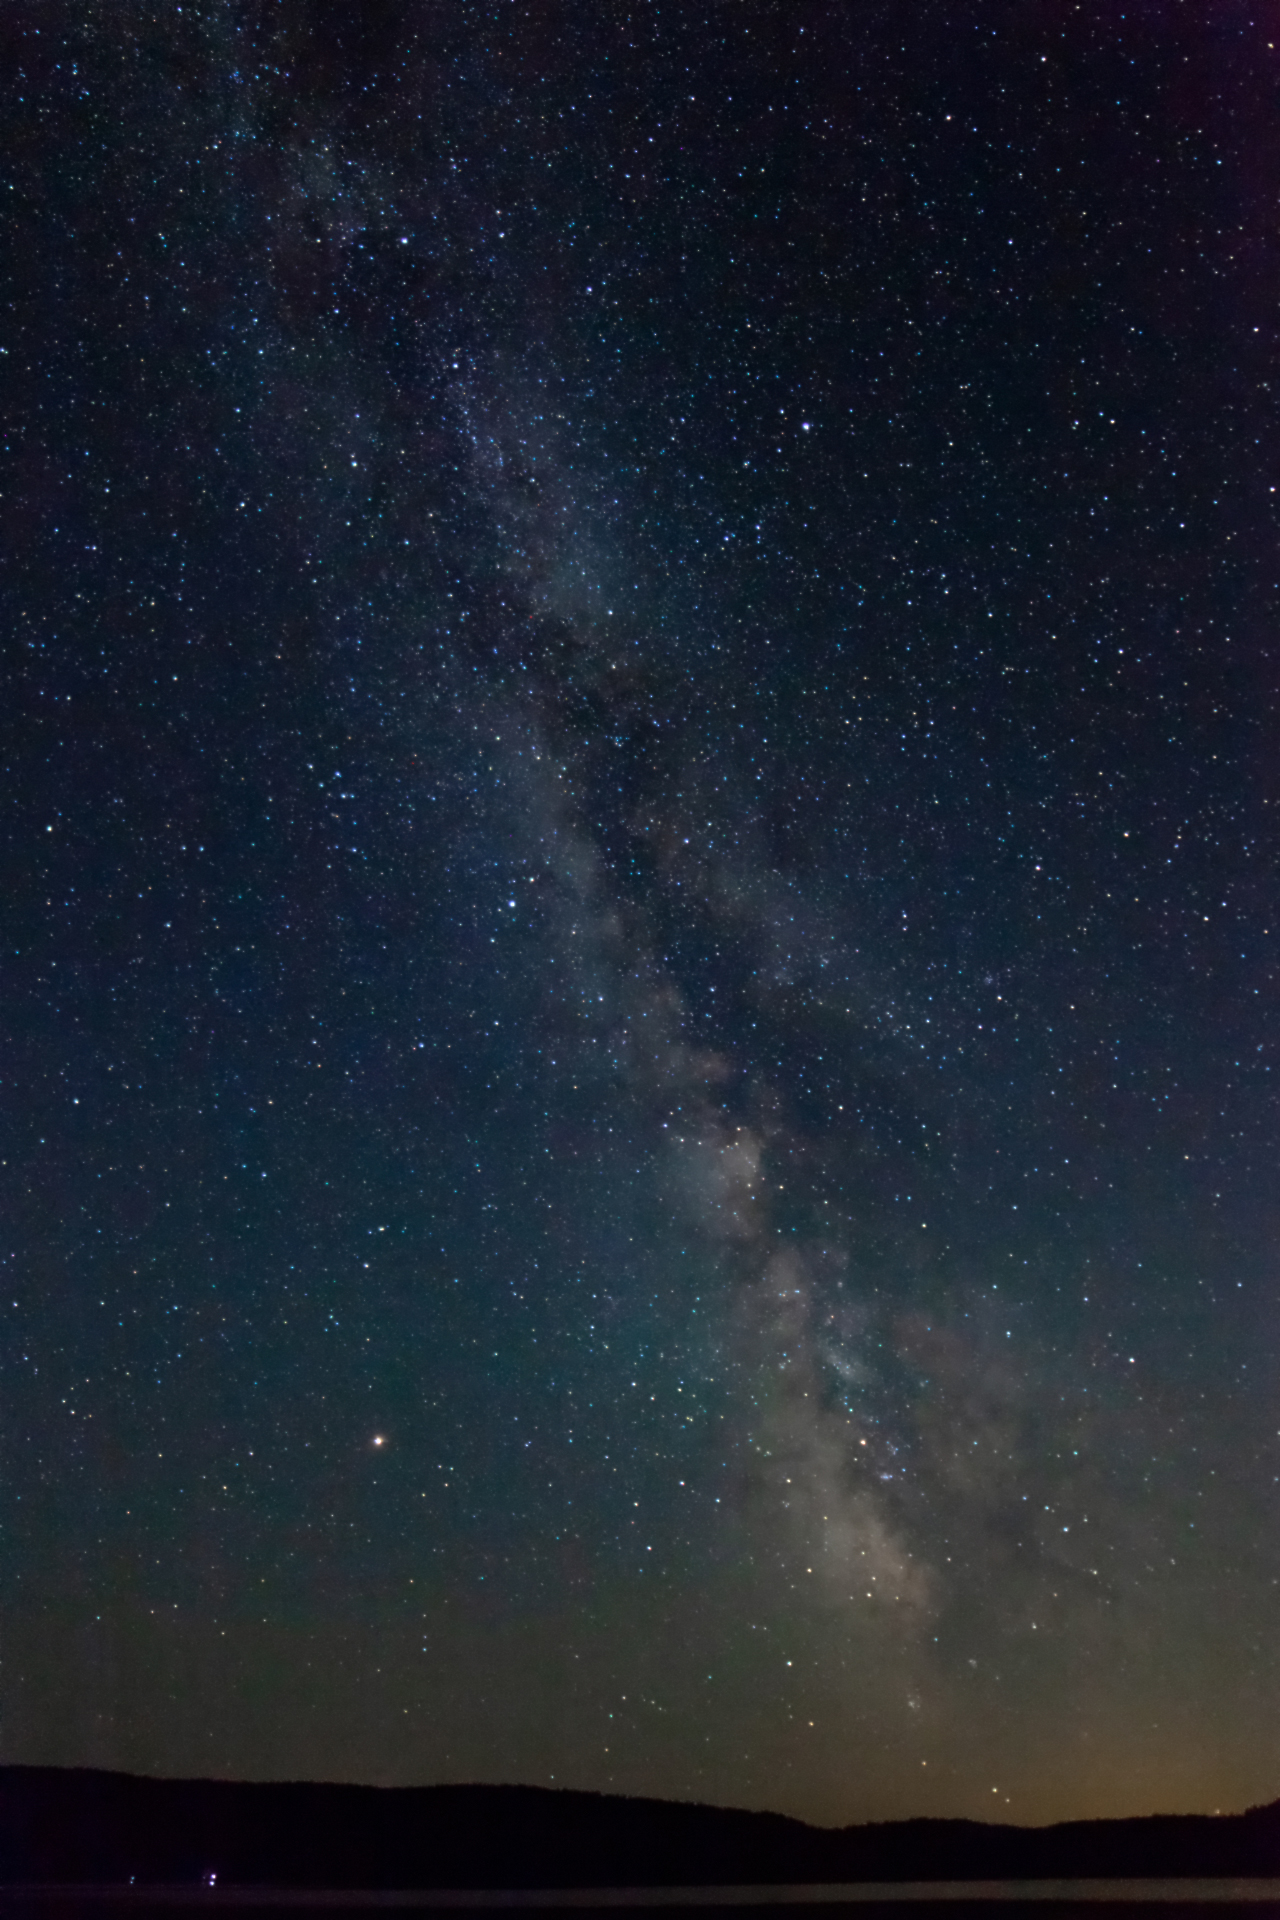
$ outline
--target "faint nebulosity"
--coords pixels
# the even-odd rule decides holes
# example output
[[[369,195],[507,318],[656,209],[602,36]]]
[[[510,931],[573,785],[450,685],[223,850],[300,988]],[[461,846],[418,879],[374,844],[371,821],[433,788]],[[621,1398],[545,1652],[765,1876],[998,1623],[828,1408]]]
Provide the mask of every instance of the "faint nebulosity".
[[[1275,46],[1261,5],[617,4],[14,1],[1,23],[10,286],[0,325],[6,414],[2,1085],[4,1615],[0,1759],[259,1778],[552,1783],[773,1808],[827,1823],[935,1812],[1021,1819],[1242,1807],[1277,1794],[1277,883]]]

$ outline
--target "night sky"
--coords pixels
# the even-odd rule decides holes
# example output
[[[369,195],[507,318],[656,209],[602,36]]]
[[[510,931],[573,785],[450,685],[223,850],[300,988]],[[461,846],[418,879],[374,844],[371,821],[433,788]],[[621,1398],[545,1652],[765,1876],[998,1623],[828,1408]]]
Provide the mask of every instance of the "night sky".
[[[1276,550],[1280,18],[1263,3],[747,0],[349,0],[9,0],[0,19],[5,666],[0,691],[0,1498],[4,1521],[0,1760],[259,1778],[552,1783],[778,1809],[827,1823],[935,1812],[1013,1819],[1240,1807],[1280,1795],[1280,1444]]]

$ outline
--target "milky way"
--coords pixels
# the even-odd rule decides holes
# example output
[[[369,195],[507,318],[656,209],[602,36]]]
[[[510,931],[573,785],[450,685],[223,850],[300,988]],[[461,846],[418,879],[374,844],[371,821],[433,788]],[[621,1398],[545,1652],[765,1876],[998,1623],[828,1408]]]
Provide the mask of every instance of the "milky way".
[[[271,1778],[522,1780],[767,1806],[830,1822],[932,1811],[1018,1818],[1248,1805],[1276,1789],[1275,939],[1274,48],[1246,6],[1184,12],[779,8],[351,9],[201,3],[184,9],[11,7],[2,29],[17,267],[2,341],[12,408],[4,752],[4,1491],[12,1567],[0,1758]]]

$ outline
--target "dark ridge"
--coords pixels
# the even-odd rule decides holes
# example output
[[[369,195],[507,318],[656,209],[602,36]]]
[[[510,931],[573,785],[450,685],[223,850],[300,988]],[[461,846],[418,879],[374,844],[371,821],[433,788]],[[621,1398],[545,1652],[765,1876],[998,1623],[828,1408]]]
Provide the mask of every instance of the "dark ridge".
[[[1280,1802],[1229,1816],[1165,1816],[1066,1823],[1040,1830],[934,1818],[824,1830],[784,1816],[694,1804],[518,1786],[451,1786],[387,1789],[349,1785],[162,1780],[105,1771],[0,1766],[0,1884],[182,1884],[216,1872],[218,1885],[376,1889],[771,1884],[933,1879],[1280,1875]]]

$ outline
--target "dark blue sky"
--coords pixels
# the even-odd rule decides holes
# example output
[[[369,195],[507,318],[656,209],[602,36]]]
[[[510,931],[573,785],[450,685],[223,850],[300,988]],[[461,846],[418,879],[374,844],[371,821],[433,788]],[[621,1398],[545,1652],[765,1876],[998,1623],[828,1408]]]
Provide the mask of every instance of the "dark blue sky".
[[[8,401],[0,1022],[6,1604],[0,1759],[259,1777],[552,1782],[777,1808],[827,1822],[941,1811],[1018,1818],[1242,1806],[1277,1793],[1276,969],[1275,48],[1256,6],[351,6],[11,7],[0,25],[12,255],[0,336]]]

